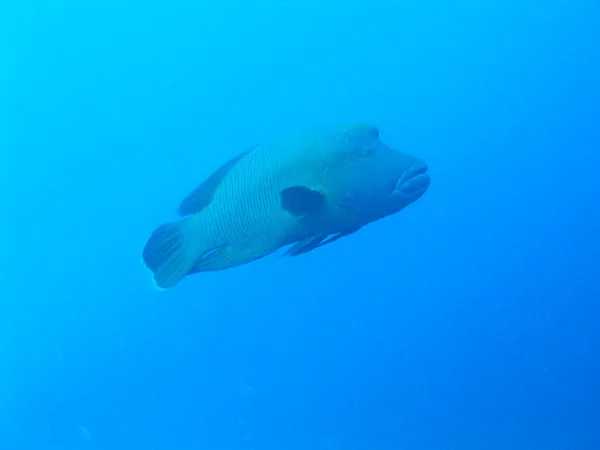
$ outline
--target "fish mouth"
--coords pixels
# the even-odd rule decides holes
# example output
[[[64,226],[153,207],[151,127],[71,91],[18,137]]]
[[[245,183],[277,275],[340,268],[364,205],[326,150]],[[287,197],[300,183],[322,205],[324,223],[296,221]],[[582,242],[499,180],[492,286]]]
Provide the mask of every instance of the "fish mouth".
[[[430,177],[428,173],[428,166],[424,163],[417,163],[412,166],[402,174],[402,175],[395,184],[394,193],[409,197],[411,200],[415,200],[425,193],[430,184]]]

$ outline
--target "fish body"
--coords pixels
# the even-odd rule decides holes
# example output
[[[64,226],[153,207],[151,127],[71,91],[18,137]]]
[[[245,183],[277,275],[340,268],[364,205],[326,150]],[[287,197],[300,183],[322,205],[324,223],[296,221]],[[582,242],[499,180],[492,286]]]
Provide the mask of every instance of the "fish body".
[[[179,205],[179,221],[162,225],[153,232],[144,247],[143,258],[146,265],[153,273],[155,283],[162,288],[172,287],[187,275],[199,272],[224,269],[247,263],[266,256],[287,245],[292,245],[285,254],[291,256],[302,254],[352,233],[369,223],[398,211],[421,196],[430,184],[426,165],[418,159],[390,148],[380,142],[377,128],[364,124],[353,124],[320,131],[299,133],[257,146],[233,158],[214,172]]]

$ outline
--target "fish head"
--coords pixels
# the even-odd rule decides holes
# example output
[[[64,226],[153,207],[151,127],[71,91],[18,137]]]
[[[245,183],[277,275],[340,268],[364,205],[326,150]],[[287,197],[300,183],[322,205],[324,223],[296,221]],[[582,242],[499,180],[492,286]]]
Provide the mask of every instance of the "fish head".
[[[324,176],[324,186],[328,192],[330,200],[366,224],[397,212],[419,199],[427,190],[430,184],[427,164],[413,155],[395,150],[389,147],[380,140],[378,130],[373,126],[354,127],[346,139],[341,140],[336,153]]]

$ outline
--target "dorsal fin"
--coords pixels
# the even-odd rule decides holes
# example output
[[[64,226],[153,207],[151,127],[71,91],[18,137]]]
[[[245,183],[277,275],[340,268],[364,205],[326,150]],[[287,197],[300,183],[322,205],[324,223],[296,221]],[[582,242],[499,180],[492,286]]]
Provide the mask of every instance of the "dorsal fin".
[[[248,150],[236,156],[225,163],[214,172],[193,191],[182,201],[177,210],[178,216],[186,216],[196,214],[205,208],[212,200],[215,191],[228,172],[244,157],[258,146],[254,146]]]

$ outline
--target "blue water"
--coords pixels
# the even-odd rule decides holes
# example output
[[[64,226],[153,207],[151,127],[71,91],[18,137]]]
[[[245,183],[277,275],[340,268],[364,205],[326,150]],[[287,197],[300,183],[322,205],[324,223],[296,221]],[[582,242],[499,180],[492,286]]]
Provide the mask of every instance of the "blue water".
[[[0,450],[303,450],[506,450],[599,450],[600,442],[600,4],[592,0],[380,1],[125,2],[89,0],[15,1],[0,5],[0,421]],[[270,257],[235,269],[192,276],[170,291],[156,292],[141,259],[141,248],[156,225],[172,219],[178,203],[220,164],[254,144],[307,128],[357,121],[378,125],[383,142],[425,159],[433,179],[428,193],[407,209],[326,247],[297,258]]]

